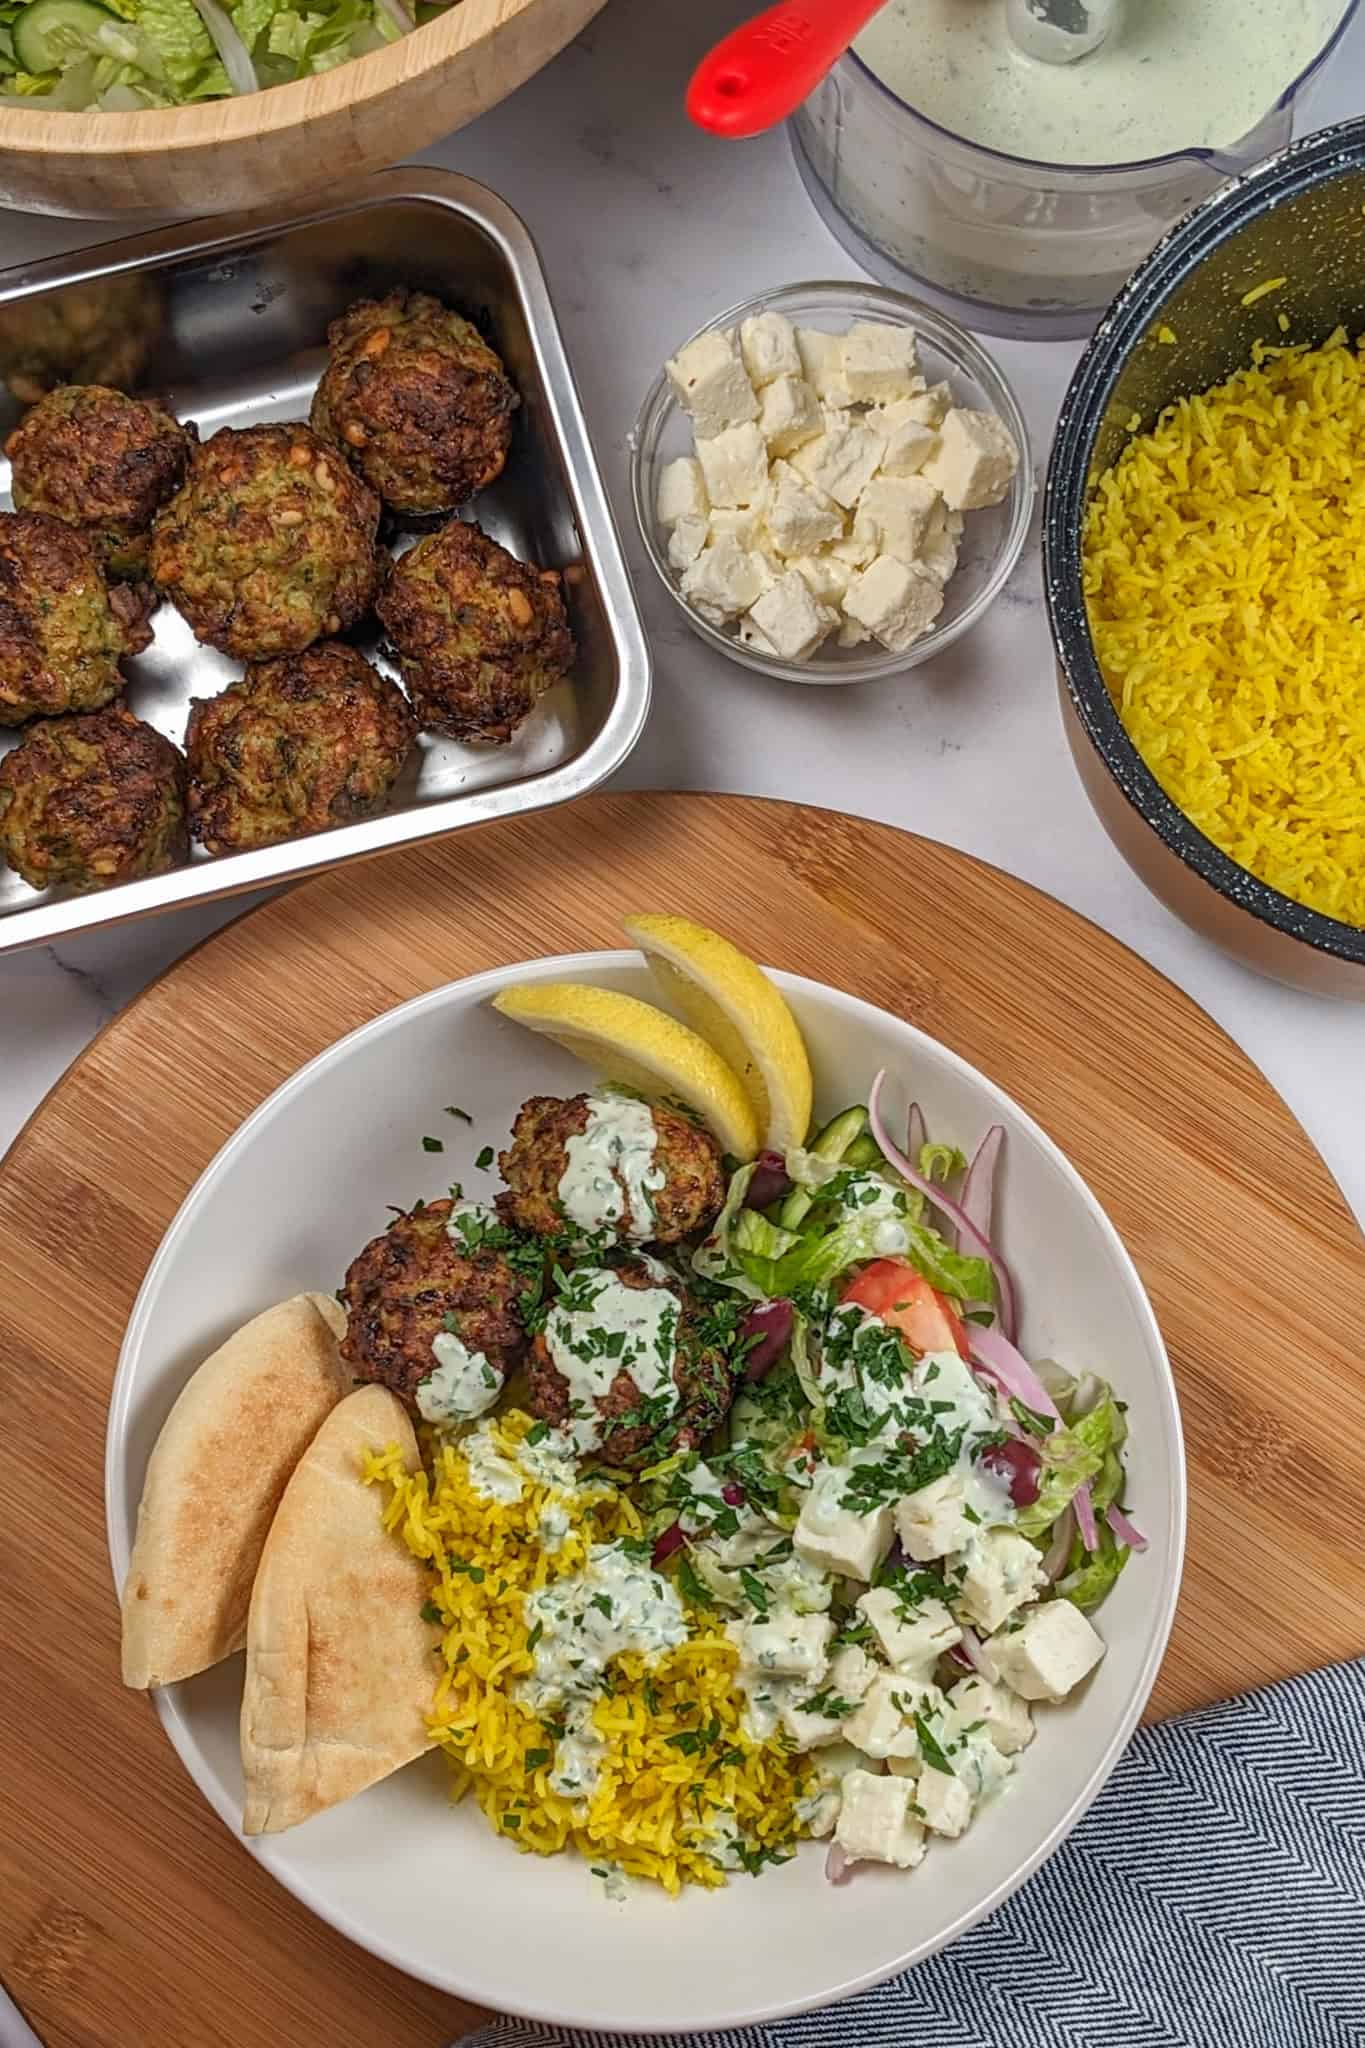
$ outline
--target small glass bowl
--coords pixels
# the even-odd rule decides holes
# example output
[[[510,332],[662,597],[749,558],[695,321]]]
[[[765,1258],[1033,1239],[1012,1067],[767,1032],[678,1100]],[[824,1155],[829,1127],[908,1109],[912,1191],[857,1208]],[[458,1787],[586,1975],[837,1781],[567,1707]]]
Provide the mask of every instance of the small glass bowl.
[[[852,684],[897,675],[935,656],[973,626],[1007,584],[1027,539],[1035,494],[1035,480],[1026,424],[1011,385],[974,336],[942,313],[898,291],[850,280],[800,283],[773,290],[719,314],[697,332],[737,328],[743,320],[766,311],[781,313],[796,324],[840,333],[857,320],[912,326],[917,335],[922,373],[930,384],[947,378],[957,403],[998,415],[1019,448],[1020,463],[1007,495],[999,505],[966,513],[958,567],[947,584],[943,609],[932,628],[904,652],[827,645],[806,662],[792,663],[740,643],[734,630],[715,628],[688,605],[667,557],[668,533],[656,514],[661,467],[695,447],[691,421],[679,404],[663,369],[646,395],[630,440],[632,495],[640,532],[652,565],[694,632],[718,651],[758,673],[812,685]]]

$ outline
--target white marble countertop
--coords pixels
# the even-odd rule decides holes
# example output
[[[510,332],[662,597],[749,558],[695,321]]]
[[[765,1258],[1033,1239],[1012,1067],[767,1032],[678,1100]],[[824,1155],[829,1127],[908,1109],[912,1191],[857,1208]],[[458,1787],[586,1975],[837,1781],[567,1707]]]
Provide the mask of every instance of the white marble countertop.
[[[621,786],[713,789],[790,797],[859,813],[959,845],[1048,890],[1132,946],[1198,1000],[1266,1071],[1321,1149],[1358,1214],[1365,1220],[1365,1013],[1255,979],[1185,930],[1130,873],[1091,814],[1064,745],[1034,547],[988,620],[944,656],[891,682],[835,691],[770,683],[708,652],[688,633],[642,558],[628,508],[625,437],[644,389],[664,355],[705,316],[770,284],[858,273],[807,203],[783,136],[721,146],[689,130],[680,107],[690,65],[741,13],[735,0],[696,0],[685,10],[615,0],[587,33],[511,101],[428,154],[428,160],[481,178],[522,212],[540,246],[642,597],[657,664],[654,707],[644,740],[620,777]],[[0,961],[0,1148],[95,1030],[168,962],[242,908],[241,899]],[[995,344],[1020,393],[1041,460],[1077,350],[1072,345]],[[107,227],[0,214],[0,251],[6,264],[105,238]],[[1308,118],[1318,126],[1365,106],[1365,17],[1360,18],[1324,80]]]

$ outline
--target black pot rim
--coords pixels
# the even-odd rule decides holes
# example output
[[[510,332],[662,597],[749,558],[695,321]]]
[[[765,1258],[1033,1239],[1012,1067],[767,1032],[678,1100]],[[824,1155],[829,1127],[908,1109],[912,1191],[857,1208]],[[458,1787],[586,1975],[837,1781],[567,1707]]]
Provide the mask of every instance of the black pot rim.
[[[1365,929],[1328,916],[1263,883],[1214,845],[1165,794],[1122,725],[1095,657],[1083,595],[1081,546],[1088,474],[1099,429],[1115,385],[1133,351],[1177,289],[1217,246],[1286,198],[1328,183],[1343,172],[1365,170],[1365,122],[1362,116],[1300,140],[1206,200],[1167,233],[1115,298],[1084,351],[1064,397],[1048,468],[1043,511],[1044,590],[1051,630],[1068,694],[1086,734],[1125,799],[1168,849],[1233,905],[1285,935],[1365,968]]]

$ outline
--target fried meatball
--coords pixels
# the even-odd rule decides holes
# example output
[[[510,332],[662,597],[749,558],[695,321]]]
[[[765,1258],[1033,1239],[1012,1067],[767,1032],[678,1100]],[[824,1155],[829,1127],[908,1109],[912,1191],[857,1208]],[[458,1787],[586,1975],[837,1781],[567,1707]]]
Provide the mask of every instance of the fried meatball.
[[[456,520],[419,542],[397,565],[376,604],[422,724],[433,731],[464,740],[506,743],[542,695],[565,675],[575,654],[557,573],[523,564],[473,525]]]
[[[467,1241],[448,1227],[458,1206],[449,1199],[418,1206],[363,1249],[348,1269],[341,1297],[348,1313],[348,1329],[341,1353],[362,1377],[386,1385],[416,1413],[422,1413],[418,1389],[443,1363],[434,1347],[442,1336],[453,1338],[467,1354],[479,1354],[499,1384],[477,1392],[486,1407],[524,1355],[526,1339],[517,1304],[526,1284],[502,1250]]]
[[[210,700],[192,700],[186,740],[189,769],[189,815],[194,837],[212,854],[265,845],[371,816],[382,809],[415,741],[416,722],[400,690],[344,642],[322,642],[303,652],[248,666],[246,676]]]
[[[346,630],[370,607],[381,561],[375,549],[379,501],[338,456],[300,422],[220,429],[192,458],[186,484],[155,519],[149,557],[152,576],[183,613],[198,639],[244,661],[300,651],[320,638]]]
[[[16,509],[42,512],[86,533],[112,577],[135,579],[145,574],[150,530],[154,516],[182,485],[195,437],[159,400],[137,400],[102,385],[62,386],[37,402],[5,445],[12,467],[12,494]]]
[[[121,657],[142,651],[150,642],[150,592],[141,586],[110,585],[88,537],[40,512],[0,513],[0,725],[19,725],[34,717],[95,710],[112,701],[124,687]]]
[[[135,389],[165,322],[160,291],[144,276],[130,275],[71,286],[60,292],[0,305],[0,374],[21,406],[35,404],[47,392],[63,384],[98,384],[125,391]]]
[[[0,762],[0,854],[35,889],[61,885],[83,892],[166,871],[188,858],[183,760],[171,742],[120,706],[81,716],[60,717],[34,726]]]
[[[310,422],[317,433],[341,450],[361,477],[397,514],[424,517],[449,513],[494,480],[503,470],[510,442],[512,413],[519,402],[496,353],[467,321],[430,295],[399,289],[379,301],[359,301],[329,328],[330,358],[314,397]]]
[[[653,1213],[634,1215],[628,1184],[604,1141],[600,1168],[616,1185],[620,1214],[604,1226],[623,1242],[674,1244],[708,1229],[724,1203],[725,1182],[719,1145],[709,1133],[677,1111],[657,1104],[639,1107],[651,1119],[656,1137],[650,1167],[664,1176],[661,1186],[644,1190]],[[601,1195],[592,1196],[592,1213],[574,1213],[561,1194],[561,1183],[570,1164],[568,1141],[586,1132],[599,1106],[612,1104],[613,1098],[581,1094],[572,1098],[536,1097],[521,1107],[513,1128],[511,1148],[500,1155],[498,1164],[507,1188],[497,1199],[498,1212],[510,1226],[539,1236],[562,1232],[566,1226],[592,1233],[603,1228]]]
[[[577,1268],[533,1343],[528,1371],[528,1405],[538,1417],[555,1427],[569,1426],[580,1449],[617,1468],[638,1469],[673,1451],[700,1447],[723,1420],[733,1396],[734,1378],[724,1352],[704,1344],[698,1307],[682,1284],[654,1260],[631,1256],[608,1268]],[[677,1302],[674,1314],[632,1321],[628,1295],[646,1290],[667,1292]],[[602,1392],[593,1392],[616,1355],[624,1362]],[[560,1368],[557,1358],[571,1365],[572,1379]],[[617,1345],[604,1359],[605,1344]]]

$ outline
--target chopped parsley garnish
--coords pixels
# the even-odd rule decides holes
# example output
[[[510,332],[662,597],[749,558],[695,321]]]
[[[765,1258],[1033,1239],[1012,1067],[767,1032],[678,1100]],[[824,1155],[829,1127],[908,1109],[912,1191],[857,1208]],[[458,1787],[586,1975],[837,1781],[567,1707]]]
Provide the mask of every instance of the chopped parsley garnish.
[[[420,1611],[423,1620],[434,1625],[443,1625],[443,1618],[440,1611],[432,1600],[428,1599],[423,1605]]]
[[[1010,1412],[1025,1431],[1039,1438],[1046,1438],[1051,1435],[1056,1425],[1052,1419],[1029,1407],[1015,1395],[1009,1402]]]
[[[845,1699],[831,1690],[827,1689],[801,1702],[802,1711],[831,1719],[843,1719],[854,1711],[856,1703]]]
[[[502,1820],[503,1828],[508,1831],[515,1831],[519,1829],[522,1823],[522,1814],[509,1812],[503,1815]]]
[[[440,1153],[444,1151],[443,1140],[425,1134],[422,1139],[422,1147],[426,1153]]]
[[[917,1712],[913,1718],[921,1752],[926,1763],[932,1768],[949,1775],[955,1775],[952,1765],[935,1736],[925,1716]]]
[[[677,1579],[684,1596],[694,1604],[706,1607],[713,1606],[712,1597],[691,1563],[685,1552],[679,1552],[677,1560]]]
[[[850,1469],[840,1503],[849,1509],[864,1514],[926,1486],[950,1472],[958,1462],[963,1434],[960,1430],[950,1434],[939,1430],[925,1444],[894,1449],[875,1462],[861,1462]]]
[[[542,1420],[538,1420],[526,1431],[525,1443],[533,1446],[542,1442],[549,1433],[549,1424]]]
[[[472,1126],[473,1118],[466,1110],[457,1106],[446,1105],[444,1113],[465,1123]]]
[[[718,1719],[714,1719],[703,1727],[693,1730],[684,1730],[665,1738],[666,1745],[678,1749],[683,1755],[696,1756],[711,1746],[720,1738],[721,1725]]]
[[[532,1748],[526,1752],[524,1760],[525,1768],[528,1773],[537,1769],[552,1759],[553,1755],[553,1750],[549,1748]]]
[[[612,1619],[613,1607],[610,1596],[604,1593],[599,1593],[592,1596],[589,1602],[589,1606],[599,1611],[608,1619]]]
[[[491,1168],[495,1156],[494,1149],[491,1145],[486,1145],[477,1155],[475,1164],[478,1169],[486,1171]]]
[[[442,1317],[442,1329],[445,1333],[458,1335],[460,1327],[458,1316],[452,1311],[446,1311]]]
[[[466,1576],[475,1584],[480,1584],[484,1582],[486,1575],[485,1569],[477,1565],[451,1559],[449,1566],[450,1572]]]
[[[739,1572],[740,1582],[748,1599],[762,1620],[766,1620],[770,1612],[770,1597],[769,1590],[751,1569],[745,1568]]]
[[[527,1639],[527,1651],[533,1651],[541,1639],[544,1625],[541,1621],[537,1621],[529,1632]]]

